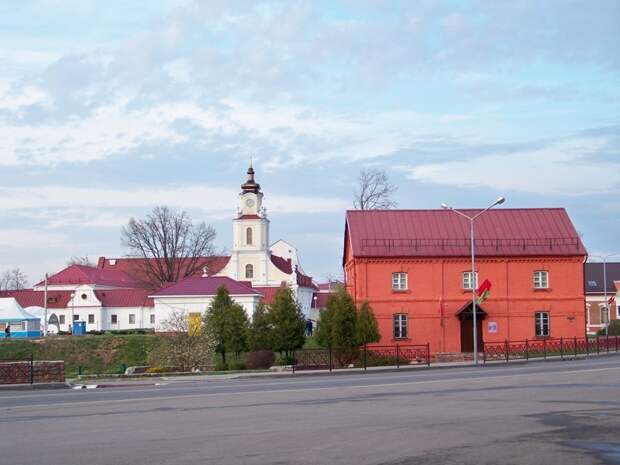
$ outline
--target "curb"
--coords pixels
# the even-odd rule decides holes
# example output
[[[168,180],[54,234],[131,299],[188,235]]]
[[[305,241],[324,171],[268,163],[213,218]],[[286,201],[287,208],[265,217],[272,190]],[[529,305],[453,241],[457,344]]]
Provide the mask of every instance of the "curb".
[[[0,385],[0,393],[4,391],[41,390],[64,389],[68,389],[72,387],[71,383],[65,382],[57,382],[55,383],[47,383],[25,384],[14,384]]]

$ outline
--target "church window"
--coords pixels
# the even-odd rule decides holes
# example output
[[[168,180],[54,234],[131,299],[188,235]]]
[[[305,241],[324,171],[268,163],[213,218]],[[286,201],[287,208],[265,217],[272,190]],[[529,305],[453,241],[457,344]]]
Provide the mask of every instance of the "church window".
[[[245,268],[245,275],[246,279],[252,279],[254,276],[253,269],[253,265],[251,264],[247,264]]]
[[[251,227],[248,227],[246,230],[246,243],[247,245],[251,245],[253,241],[253,232]]]

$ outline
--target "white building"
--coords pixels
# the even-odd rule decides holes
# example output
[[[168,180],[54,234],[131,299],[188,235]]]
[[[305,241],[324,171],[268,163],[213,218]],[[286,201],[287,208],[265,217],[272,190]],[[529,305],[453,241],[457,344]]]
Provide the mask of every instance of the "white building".
[[[263,192],[254,177],[254,168],[250,165],[239,195],[237,213],[233,219],[233,242],[229,256],[201,257],[201,271],[173,285],[160,290],[149,289],[145,284],[143,260],[135,258],[112,258],[100,257],[96,267],[72,265],[53,275],[47,281],[48,326],[57,331],[70,331],[74,321],[85,321],[87,331],[146,329],[159,330],[172,309],[184,310],[191,313],[204,312],[221,285],[226,286],[234,300],[243,306],[250,317],[261,298],[269,305],[280,286],[286,285],[291,288],[304,314],[308,317],[312,309],[313,297],[317,289],[310,277],[305,274],[301,266],[297,249],[281,239],[270,245],[270,223],[263,205]],[[45,307],[45,282],[40,282],[32,289],[0,293],[0,297],[14,297],[22,307]]]

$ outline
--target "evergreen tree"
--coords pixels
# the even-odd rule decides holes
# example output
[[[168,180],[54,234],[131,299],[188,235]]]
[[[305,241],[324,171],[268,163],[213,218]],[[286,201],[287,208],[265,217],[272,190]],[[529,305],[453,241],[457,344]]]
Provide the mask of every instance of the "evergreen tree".
[[[354,302],[352,298],[342,285],[337,292],[337,305],[336,310],[333,316],[332,326],[334,347],[347,351],[357,346],[356,334],[357,318],[357,310]]]
[[[235,355],[238,359],[240,352],[247,350],[247,342],[249,325],[247,315],[244,308],[239,304],[233,301],[226,315],[225,322],[225,330],[224,345],[227,352],[236,354]]]
[[[363,345],[380,341],[380,335],[377,321],[371,308],[368,302],[364,301],[358,313],[356,331],[356,339],[358,344]]]
[[[288,356],[294,350],[302,347],[305,341],[305,319],[299,305],[295,300],[291,289],[287,286],[283,286],[277,292],[268,312],[268,321],[271,327],[272,343],[272,348],[274,351],[283,352]]]
[[[249,343],[251,351],[264,350],[272,350],[272,329],[268,315],[268,308],[262,299],[255,309],[250,327],[249,338]]]
[[[317,343],[326,347],[339,348],[345,349],[356,346],[356,328],[357,314],[354,302],[343,286],[339,286],[334,293],[329,296],[326,305],[326,309],[321,312],[318,328],[316,334]]]
[[[226,362],[226,352],[230,351],[237,354],[244,349],[246,345],[247,329],[247,317],[243,308],[238,304],[234,302],[225,286],[220,286],[215,297],[209,306],[204,317],[204,322],[205,330],[211,337],[215,345],[215,349],[216,353],[220,354],[224,363]]]

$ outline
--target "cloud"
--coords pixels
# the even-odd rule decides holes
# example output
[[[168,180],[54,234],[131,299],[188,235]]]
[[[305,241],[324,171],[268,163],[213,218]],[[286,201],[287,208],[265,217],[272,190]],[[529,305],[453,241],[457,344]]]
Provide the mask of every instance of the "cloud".
[[[415,180],[437,184],[464,187],[486,187],[501,191],[517,191],[547,195],[583,196],[618,191],[617,180],[611,173],[620,172],[619,146],[617,140],[610,138],[581,135],[581,136],[554,141],[540,147],[525,148],[507,153],[499,153],[453,161],[417,165],[408,169],[408,177]],[[615,158],[605,159],[604,154],[615,153]],[[475,148],[471,148],[471,152],[476,152]]]
[[[45,220],[52,226],[79,225],[85,227],[118,226],[126,223],[130,216],[157,205],[167,205],[175,208],[192,210],[203,213],[210,218],[225,219],[234,217],[234,208],[238,192],[233,189],[201,186],[149,188],[130,190],[107,188],[74,188],[58,186],[9,189],[0,189],[0,211],[17,212],[21,215]],[[279,214],[304,213],[328,213],[339,212],[346,208],[347,202],[338,198],[322,197],[310,197],[270,194],[265,206]]]

